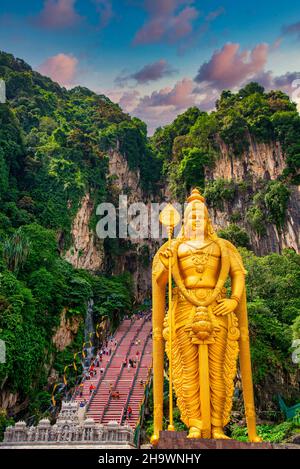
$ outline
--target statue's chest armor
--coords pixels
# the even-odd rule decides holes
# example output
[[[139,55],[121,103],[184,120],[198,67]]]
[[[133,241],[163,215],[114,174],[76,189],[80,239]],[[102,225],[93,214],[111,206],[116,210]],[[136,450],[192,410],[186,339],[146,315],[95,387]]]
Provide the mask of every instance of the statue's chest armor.
[[[221,253],[218,244],[213,241],[202,246],[199,242],[186,241],[180,244],[178,250],[179,267],[186,287],[191,288],[195,286],[199,287],[204,286],[214,286],[219,274],[221,259]]]

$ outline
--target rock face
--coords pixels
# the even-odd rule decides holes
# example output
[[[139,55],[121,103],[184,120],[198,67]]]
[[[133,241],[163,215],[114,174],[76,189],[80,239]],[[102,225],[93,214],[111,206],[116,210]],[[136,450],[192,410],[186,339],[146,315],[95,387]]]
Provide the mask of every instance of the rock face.
[[[109,175],[114,181],[114,185],[122,192],[128,193],[129,191],[128,197],[131,204],[135,201],[141,201],[143,197],[143,193],[140,184],[140,176],[139,171],[133,171],[129,169],[128,162],[120,152],[116,150],[112,150],[109,154]]]
[[[57,350],[61,351],[65,349],[69,345],[70,345],[77,333],[80,325],[81,319],[76,317],[68,318],[66,316],[67,311],[64,309],[61,315],[61,319],[60,324],[53,337],[52,340]]]
[[[218,209],[210,209],[212,220],[216,229],[226,228],[230,223],[231,215],[237,212],[241,214],[242,220],[237,223],[244,227],[251,240],[251,246],[256,254],[262,255],[272,252],[281,252],[285,247],[293,248],[296,252],[300,252],[300,241],[299,237],[300,225],[299,209],[300,205],[300,188],[294,185],[290,189],[291,193],[286,215],[286,222],[283,230],[279,232],[274,224],[266,223],[266,235],[260,236],[249,226],[244,216],[251,205],[253,197],[257,191],[262,180],[276,180],[285,168],[285,160],[281,146],[277,141],[270,144],[258,143],[249,134],[249,149],[239,157],[233,155],[229,148],[222,140],[218,140],[220,151],[220,156],[214,168],[206,171],[206,179],[211,180],[221,178],[238,182],[247,181],[248,187],[247,194],[238,192],[234,200],[229,203],[225,202],[222,210]],[[64,257],[76,267],[98,272],[108,272],[112,274],[121,274],[126,271],[132,274],[135,291],[136,300],[141,301],[150,294],[151,286],[151,262],[159,242],[150,238],[144,239],[130,239],[121,253],[110,253],[110,259],[105,251],[103,241],[98,238],[96,232],[90,228],[90,220],[95,207],[91,195],[87,192],[82,200],[72,226],[72,232],[73,244]],[[149,215],[151,201],[160,203],[167,199],[171,199],[167,183],[161,194],[156,194],[151,197],[142,190],[139,171],[131,170],[125,157],[117,149],[109,151],[109,186],[111,190],[110,196],[117,206],[119,195],[126,195],[128,207],[133,203],[142,202],[147,206]]]
[[[79,208],[72,225],[72,236],[73,242],[71,247],[65,255],[65,259],[71,263],[75,268],[81,268],[96,272],[107,272],[116,275],[128,272],[132,274],[136,301],[141,302],[147,296],[149,296],[151,288],[151,260],[156,249],[156,242],[149,239],[131,239],[126,248],[122,250],[122,255],[110,252],[111,259],[106,255],[103,241],[97,237],[96,231],[90,228],[90,220],[95,207],[90,194],[86,193],[82,200]],[[128,208],[131,204],[143,202],[147,207],[148,213],[150,213],[150,207],[151,199],[145,195],[141,187],[139,171],[130,170],[126,159],[122,156],[118,150],[114,150],[109,153],[109,171],[108,176],[110,183],[111,192],[110,197],[112,197],[116,206],[119,202],[119,195],[126,195]]]
[[[9,390],[3,389],[0,394],[0,407],[4,409],[8,409],[14,407],[18,401],[19,397],[19,396],[16,392],[16,394],[10,392]]]
[[[290,197],[286,213],[286,222],[281,232],[277,229],[275,225],[267,222],[265,223],[266,233],[264,236],[259,236],[251,227],[244,218],[245,215],[252,203],[254,195],[256,194],[262,181],[276,180],[282,173],[286,166],[283,152],[280,143],[274,142],[269,144],[261,143],[257,143],[249,134],[249,148],[239,157],[233,155],[229,148],[222,140],[218,140],[220,151],[220,156],[213,169],[208,169],[205,177],[209,180],[214,180],[220,178],[237,182],[246,181],[248,186],[247,194],[238,192],[234,200],[229,203],[224,202],[222,210],[218,209],[210,209],[213,223],[216,229],[226,228],[230,222],[230,218],[233,213],[239,213],[242,219],[237,223],[244,227],[250,238],[251,242],[251,246],[255,253],[259,255],[264,255],[270,252],[274,252],[281,253],[284,248],[291,248],[300,253],[300,239],[299,235],[300,229],[300,186],[290,186]]]
[[[283,153],[279,142],[273,142],[269,144],[263,143],[258,143],[249,135],[249,149],[239,157],[236,156],[231,153],[227,145],[219,138],[218,141],[221,156],[218,160],[213,172],[214,179],[219,178],[241,180],[252,178],[254,182],[260,179],[276,179],[282,172],[285,167],[285,162]]]
[[[130,244],[124,253],[115,260],[112,273],[117,275],[127,271],[131,273],[133,278],[134,291],[136,301],[142,302],[146,296],[149,296],[151,291],[151,266],[152,258],[156,249],[156,243],[151,239],[134,239],[130,238]],[[143,202],[147,207],[148,215],[150,212],[150,205],[153,200],[143,192],[140,181],[140,176],[139,171],[131,171],[126,160],[118,151],[111,151],[109,157],[109,176],[113,182],[113,184],[116,194],[127,196],[127,206],[129,207],[131,204]],[[150,221],[148,217],[148,233],[150,230]]]
[[[73,245],[67,252],[65,256],[66,260],[70,262],[75,267],[94,271],[101,270],[103,266],[103,246],[96,237],[94,232],[90,228],[90,221],[94,208],[94,204],[89,193],[86,193],[84,197],[82,198],[80,206],[72,225],[72,231]]]

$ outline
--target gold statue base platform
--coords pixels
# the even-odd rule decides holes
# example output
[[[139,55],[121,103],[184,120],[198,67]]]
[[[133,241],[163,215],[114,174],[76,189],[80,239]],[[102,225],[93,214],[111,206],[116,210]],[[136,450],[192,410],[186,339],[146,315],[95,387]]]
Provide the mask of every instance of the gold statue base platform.
[[[255,443],[247,442],[243,442],[231,439],[187,439],[187,432],[184,431],[178,432],[161,431],[159,440],[158,444],[153,448],[158,449],[191,449],[195,450],[218,449],[273,449],[274,446],[268,442]]]

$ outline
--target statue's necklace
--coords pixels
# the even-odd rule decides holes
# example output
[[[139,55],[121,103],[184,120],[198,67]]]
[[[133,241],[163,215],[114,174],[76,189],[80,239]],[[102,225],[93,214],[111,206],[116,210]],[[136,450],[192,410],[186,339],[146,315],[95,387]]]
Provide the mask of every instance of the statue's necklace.
[[[193,247],[189,251],[190,256],[191,254],[191,259],[193,263],[195,266],[196,271],[201,274],[205,271],[206,267],[211,256],[213,250],[213,246],[209,247],[211,248],[206,251],[203,251],[207,245],[202,247],[203,248],[198,248],[193,246],[187,242],[186,243],[184,243],[191,247]],[[195,251],[193,253],[192,249]]]

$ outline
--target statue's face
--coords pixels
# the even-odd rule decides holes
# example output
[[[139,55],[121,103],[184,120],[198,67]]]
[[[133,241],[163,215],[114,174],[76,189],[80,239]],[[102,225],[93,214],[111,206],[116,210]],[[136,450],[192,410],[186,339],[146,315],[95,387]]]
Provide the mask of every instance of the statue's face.
[[[192,237],[196,239],[203,240],[207,234],[208,214],[207,209],[205,205],[199,201],[196,201],[189,203],[185,211],[184,218],[184,230],[186,238]]]

